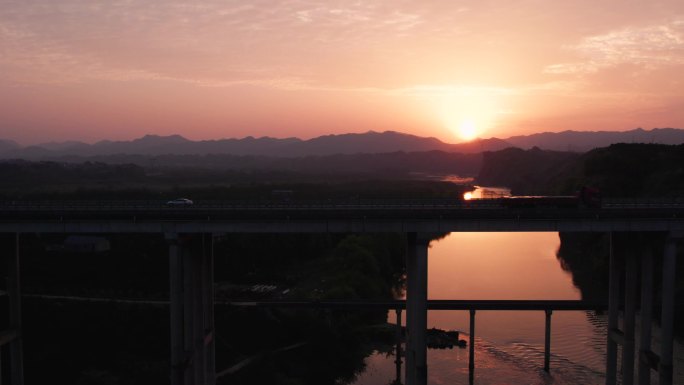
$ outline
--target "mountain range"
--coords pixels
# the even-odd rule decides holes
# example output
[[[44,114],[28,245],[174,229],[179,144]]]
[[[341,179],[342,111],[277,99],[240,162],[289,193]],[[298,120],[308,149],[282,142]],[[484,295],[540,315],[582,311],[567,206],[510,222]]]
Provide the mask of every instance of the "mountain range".
[[[515,147],[526,149],[537,147],[546,150],[581,152],[586,152],[594,148],[604,147],[617,143],[639,143],[676,144],[684,143],[684,130],[673,128],[655,128],[651,130],[645,130],[641,128],[628,131],[578,131],[546,132],[523,136],[508,137],[505,141]]]
[[[684,129],[660,128],[649,130],[639,129],[619,132],[601,131],[579,131],[547,132],[523,136],[514,136],[506,139],[490,138],[455,144],[446,143],[432,137],[423,137],[391,131],[327,135],[305,140],[297,138],[246,137],[239,139],[229,139],[193,141],[178,135],[163,136],[149,135],[130,141],[112,141],[106,140],[91,144],[75,141],[46,143],[24,147],[10,140],[0,140],[0,158],[11,159],[19,158],[35,160],[57,158],[67,156],[85,157],[120,154],[155,156],[168,154],[185,155],[227,154],[241,156],[299,157],[315,155],[439,151],[469,154],[488,151],[497,151],[511,146],[526,149],[536,147],[547,150],[585,152],[593,148],[607,146],[614,143],[648,143],[677,144],[684,143]]]

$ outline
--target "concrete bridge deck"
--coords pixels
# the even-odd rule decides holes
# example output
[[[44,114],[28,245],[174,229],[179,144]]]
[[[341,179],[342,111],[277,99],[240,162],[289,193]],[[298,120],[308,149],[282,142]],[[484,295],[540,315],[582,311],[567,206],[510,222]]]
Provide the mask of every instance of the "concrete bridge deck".
[[[684,203],[676,201],[619,201],[607,202],[600,208],[560,207],[531,207],[513,208],[485,200],[465,202],[446,200],[375,200],[340,202],[313,202],[285,203],[237,201],[209,202],[188,207],[167,207],[157,202],[125,201],[79,202],[0,202],[0,232],[89,233],[277,233],[300,232],[421,232],[435,233],[469,231],[584,231],[595,232],[618,231],[684,231]]]

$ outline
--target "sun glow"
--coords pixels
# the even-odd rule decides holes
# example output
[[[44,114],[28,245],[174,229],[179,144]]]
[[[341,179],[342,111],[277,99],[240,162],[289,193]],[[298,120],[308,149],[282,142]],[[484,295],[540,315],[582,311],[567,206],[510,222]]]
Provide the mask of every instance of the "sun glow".
[[[477,127],[475,123],[472,119],[465,119],[460,122],[457,130],[457,134],[462,140],[466,141],[470,141],[478,137],[478,131]]]
[[[446,87],[433,94],[434,105],[439,111],[439,117],[443,126],[462,141],[470,141],[482,136],[487,130],[495,126],[498,108],[498,100],[500,96],[495,90],[483,87]]]

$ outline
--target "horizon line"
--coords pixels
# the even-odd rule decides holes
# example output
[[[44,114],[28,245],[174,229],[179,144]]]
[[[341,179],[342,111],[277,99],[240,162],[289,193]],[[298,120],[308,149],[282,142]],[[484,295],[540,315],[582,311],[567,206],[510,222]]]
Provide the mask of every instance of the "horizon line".
[[[54,141],[38,142],[30,144],[24,144],[14,139],[6,138],[0,138],[0,141],[16,144],[19,148],[38,147],[48,144],[61,144],[76,143],[88,145],[93,145],[104,142],[131,142],[149,137],[165,138],[178,137],[190,142],[205,142],[229,140],[262,139],[273,139],[277,140],[296,139],[302,141],[307,141],[323,137],[332,136],[374,134],[380,134],[393,133],[427,139],[436,139],[443,143],[451,145],[465,144],[485,140],[490,140],[495,139],[504,140],[515,137],[521,137],[544,134],[557,134],[569,132],[586,133],[622,133],[641,130],[647,132],[666,129],[684,130],[684,128],[668,127],[653,127],[645,130],[642,126],[630,129],[620,130],[576,130],[542,131],[528,134],[514,135],[503,138],[494,136],[488,137],[477,137],[470,140],[457,142],[448,142],[440,138],[433,136],[423,136],[401,131],[391,130],[378,131],[372,130],[360,132],[354,132],[332,133],[308,137],[286,136],[282,137],[268,136],[270,135],[258,136],[249,135],[242,137],[229,137],[194,139],[190,139],[182,134],[176,133],[165,135],[150,133],[137,137],[115,140],[106,138],[90,142],[76,139],[67,139],[59,141]]]

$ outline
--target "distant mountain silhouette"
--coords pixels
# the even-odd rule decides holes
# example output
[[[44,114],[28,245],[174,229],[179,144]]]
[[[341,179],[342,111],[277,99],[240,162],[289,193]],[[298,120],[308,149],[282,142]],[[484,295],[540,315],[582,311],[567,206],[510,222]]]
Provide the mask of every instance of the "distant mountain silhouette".
[[[608,146],[617,143],[646,143],[669,144],[679,144],[684,143],[684,130],[672,128],[655,128],[651,130],[646,130],[638,128],[633,130],[617,132],[613,131],[578,131],[546,132],[523,136],[516,136],[505,139],[511,145],[525,149],[536,147],[547,150],[585,152],[595,148]]]
[[[17,149],[21,147],[15,142],[10,140],[1,140],[0,138],[0,153],[17,150]]]
[[[495,138],[490,138],[488,139],[479,139],[468,142],[461,143],[452,145],[452,151],[456,152],[465,153],[477,153],[489,151],[496,151],[501,150],[507,148],[513,147],[513,145],[506,140]]]
[[[163,136],[149,135],[130,141],[101,141],[91,145],[75,141],[59,143],[54,142],[22,148],[15,146],[0,147],[0,155],[5,158],[26,158],[30,159],[53,158],[61,156],[96,156],[120,154],[157,156],[170,154],[181,155],[189,154],[194,155],[219,154],[264,156],[277,157],[300,157],[316,155],[363,154],[436,151],[470,153],[499,150],[511,146],[504,141],[494,138],[458,144],[449,144],[432,137],[422,137],[390,131],[380,133],[370,131],[365,133],[356,133],[322,136],[306,140],[295,138],[247,137],[240,139],[229,139],[198,141],[191,141],[179,135]]]
[[[195,155],[224,154],[240,156],[299,157],[343,154],[374,154],[381,153],[438,151],[466,154],[501,150],[509,147],[530,148],[537,147],[544,150],[585,152],[597,147],[604,147],[614,143],[646,143],[675,144],[684,143],[684,130],[671,128],[645,130],[639,129],[623,132],[601,131],[591,132],[567,131],[555,133],[548,132],[523,136],[516,136],[506,139],[490,138],[455,144],[446,143],[433,137],[423,137],[391,131],[327,135],[305,140],[297,138],[246,137],[239,139],[229,139],[193,141],[178,135],[163,136],[149,135],[130,141],[112,141],[106,140],[91,144],[74,141],[57,143],[53,142],[23,148],[12,141],[0,140],[0,158],[21,158],[35,160],[72,156],[88,157],[120,154],[153,156],[170,155]]]
[[[83,142],[77,141],[67,141],[63,142],[54,142],[42,143],[35,146],[39,147],[49,151],[58,151],[73,150],[81,148],[86,148],[90,146],[89,144]]]
[[[437,150],[450,151],[452,146],[432,137],[428,138],[421,137],[389,131],[381,133],[370,131],[366,133],[355,133],[335,135],[325,135],[308,140],[290,144],[281,148],[279,155],[291,156],[312,155],[365,153],[381,153],[401,151],[424,151]]]

